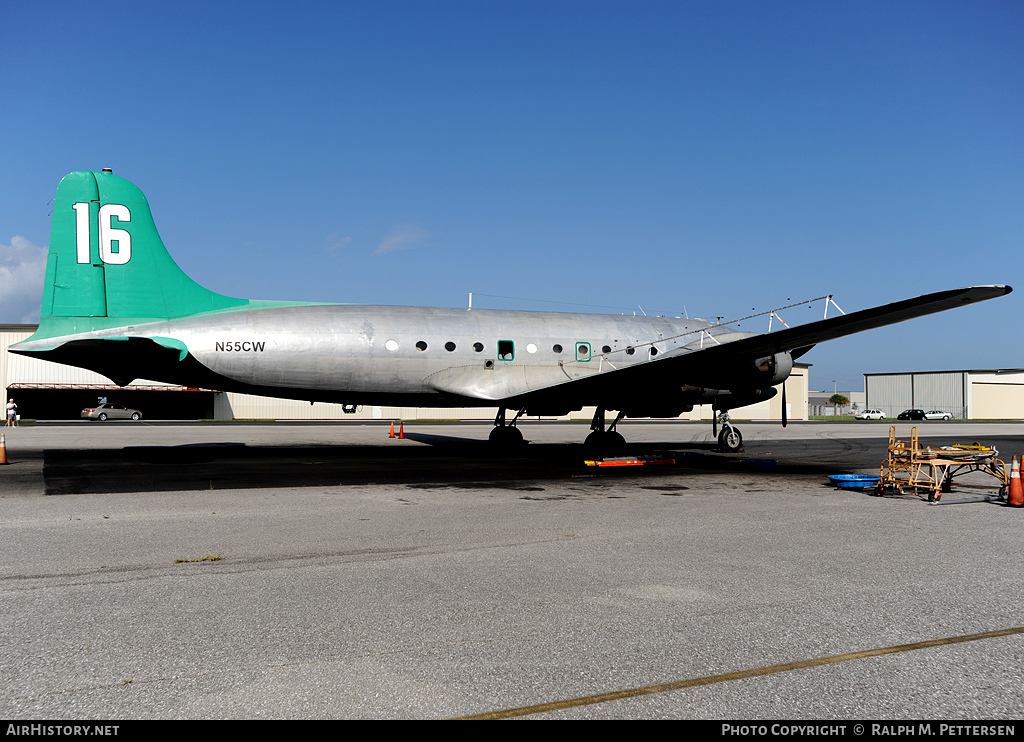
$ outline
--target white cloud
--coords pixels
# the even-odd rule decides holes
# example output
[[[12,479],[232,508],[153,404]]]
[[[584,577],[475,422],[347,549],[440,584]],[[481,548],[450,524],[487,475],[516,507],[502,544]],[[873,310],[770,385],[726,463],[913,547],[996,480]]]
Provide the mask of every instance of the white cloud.
[[[0,244],[0,322],[13,323],[35,323],[39,321],[43,284],[48,249],[38,247],[23,237],[15,235],[9,245]]]
[[[334,253],[339,251],[344,248],[352,242],[352,237],[350,236],[339,237],[338,233],[331,235],[328,239],[328,244],[326,248],[328,253]]]
[[[410,225],[395,227],[382,241],[372,255],[379,255],[397,251],[411,249],[417,246],[415,243],[425,238],[427,234],[424,229]]]

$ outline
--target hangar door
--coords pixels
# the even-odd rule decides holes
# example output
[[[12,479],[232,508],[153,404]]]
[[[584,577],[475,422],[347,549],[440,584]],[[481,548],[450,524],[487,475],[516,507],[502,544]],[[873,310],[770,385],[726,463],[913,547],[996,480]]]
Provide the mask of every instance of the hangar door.
[[[894,418],[905,409],[941,410],[950,412],[955,419],[965,419],[967,415],[966,392],[967,372],[959,371],[893,374],[865,374],[866,403],[868,407],[881,409],[887,418]]]

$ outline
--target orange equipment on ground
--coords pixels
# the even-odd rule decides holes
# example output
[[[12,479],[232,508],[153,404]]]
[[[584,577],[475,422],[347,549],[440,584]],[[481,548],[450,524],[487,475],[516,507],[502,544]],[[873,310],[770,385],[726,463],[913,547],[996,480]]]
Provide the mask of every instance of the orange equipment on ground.
[[[1012,460],[1011,471],[1009,486],[1009,499],[1008,504],[1012,506],[1019,507],[1024,506],[1024,487],[1021,480],[1019,463],[1017,457],[1013,456]]]
[[[924,447],[920,445],[917,426],[912,428],[910,443],[895,438],[895,426],[890,426],[888,455],[880,470],[879,493],[884,494],[895,491],[904,494],[908,492],[921,495],[926,493],[930,501],[940,501],[943,493],[950,490],[953,478],[973,472],[980,472],[994,477],[1000,484],[1000,496],[1005,497],[1010,484],[1004,462],[996,457],[999,453],[996,449],[984,446],[979,443],[950,445],[938,448]]]

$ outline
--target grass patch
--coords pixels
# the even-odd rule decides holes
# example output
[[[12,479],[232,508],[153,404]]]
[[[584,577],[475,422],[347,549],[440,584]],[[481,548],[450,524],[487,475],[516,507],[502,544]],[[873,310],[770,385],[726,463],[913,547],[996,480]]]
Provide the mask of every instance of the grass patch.
[[[181,558],[174,561],[175,564],[186,563],[209,562],[213,562],[220,561],[223,557],[223,553],[214,555],[210,555],[194,558]]]

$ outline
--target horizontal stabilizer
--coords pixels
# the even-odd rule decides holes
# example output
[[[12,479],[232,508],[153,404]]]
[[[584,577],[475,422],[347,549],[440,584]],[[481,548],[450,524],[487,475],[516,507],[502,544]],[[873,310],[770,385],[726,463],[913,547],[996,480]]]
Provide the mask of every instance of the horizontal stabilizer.
[[[188,351],[182,342],[170,338],[116,337],[80,339],[62,343],[53,348],[34,350],[11,348],[11,352],[47,361],[85,368],[105,376],[119,386],[125,386],[136,379],[146,379],[171,383],[181,383],[175,377],[181,373],[179,364],[187,358]]]

